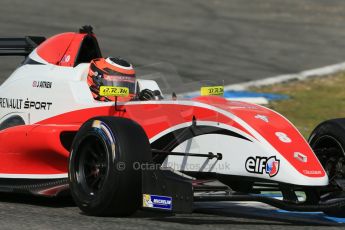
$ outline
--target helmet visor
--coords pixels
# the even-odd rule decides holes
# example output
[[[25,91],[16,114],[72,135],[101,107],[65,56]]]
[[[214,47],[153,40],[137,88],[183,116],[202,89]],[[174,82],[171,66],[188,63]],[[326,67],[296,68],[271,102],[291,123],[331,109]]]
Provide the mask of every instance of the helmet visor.
[[[129,94],[134,94],[135,92],[135,78],[131,76],[105,75],[101,78],[101,82],[100,86],[108,86],[121,87],[125,87],[129,89]]]
[[[125,87],[129,89],[129,94],[135,94],[135,78],[131,76],[121,76],[107,75],[103,75],[103,77],[94,77],[93,79],[97,86],[98,84],[99,88],[101,86],[108,86],[121,87]]]

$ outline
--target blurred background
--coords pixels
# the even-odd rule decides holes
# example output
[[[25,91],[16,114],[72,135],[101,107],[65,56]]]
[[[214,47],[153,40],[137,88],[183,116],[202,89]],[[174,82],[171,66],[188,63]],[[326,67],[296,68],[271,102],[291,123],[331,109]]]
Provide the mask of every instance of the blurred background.
[[[175,66],[185,82],[205,79],[225,80],[225,84],[236,83],[288,73],[292,73],[345,61],[345,3],[341,0],[264,0],[145,0],[138,1],[116,0],[109,1],[79,0],[67,1],[45,0],[1,0],[0,17],[0,37],[34,35],[42,35],[48,37],[61,32],[76,31],[83,25],[88,24],[93,26],[104,55],[119,56],[126,58],[138,67],[160,62],[169,62]],[[15,58],[0,58],[0,83],[4,80],[21,59]]]
[[[0,13],[0,37],[23,37],[29,35],[39,35],[49,37],[58,33],[78,30],[82,25],[92,25],[104,56],[119,56],[127,59],[145,74],[149,74],[157,67],[169,73],[169,84],[174,81],[174,86],[181,91],[195,90],[193,82],[208,80],[230,84],[238,83],[317,68],[345,61],[345,0],[172,0],[45,0],[1,0]],[[308,225],[314,229],[325,229],[316,224],[330,224],[318,216],[289,214],[269,210],[265,212],[256,204],[255,209],[249,206],[241,209],[240,205],[211,207],[204,213],[219,214],[218,216],[197,214],[173,216],[165,219],[156,217],[140,216],[132,218],[95,218],[78,214],[78,209],[72,205],[66,205],[56,202],[50,208],[46,201],[40,203],[30,197],[25,200],[15,195],[12,201],[2,195],[0,222],[3,229],[54,229],[117,228],[134,229],[148,226],[152,229],[209,229],[210,224],[218,229],[229,229],[229,225],[234,225],[238,228],[252,229],[254,225],[259,229],[283,228],[287,225],[295,228],[299,225]],[[284,101],[274,102],[269,106],[288,117],[307,138],[316,124],[326,119],[345,116],[345,92],[343,88],[345,81],[345,74],[340,74],[330,78],[261,88],[253,91],[287,95]],[[21,61],[21,57],[0,57],[0,85]],[[161,66],[161,62],[170,64]],[[54,208],[60,205],[64,208]]]

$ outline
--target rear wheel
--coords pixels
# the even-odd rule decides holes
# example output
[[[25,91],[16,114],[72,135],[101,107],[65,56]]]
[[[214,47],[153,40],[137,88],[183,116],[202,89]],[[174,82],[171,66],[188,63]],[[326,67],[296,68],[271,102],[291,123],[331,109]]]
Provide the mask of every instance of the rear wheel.
[[[344,153],[345,145],[345,119],[336,119],[332,120],[326,121],[316,127],[309,138],[309,142],[311,146],[325,170],[329,178],[329,185],[326,189],[318,191],[318,196],[321,201],[329,199],[333,199],[340,198],[344,196],[344,189],[340,184],[345,182],[345,151]],[[344,207],[325,212],[331,216],[345,217],[345,208]]]
[[[75,138],[72,147],[69,163],[69,182],[72,195],[79,208],[88,215],[101,216],[123,216],[130,215],[136,211],[140,206],[141,202],[141,175],[140,164],[151,161],[151,148],[147,137],[143,129],[138,124],[131,120],[122,118],[110,117],[98,117],[89,120],[82,125]]]

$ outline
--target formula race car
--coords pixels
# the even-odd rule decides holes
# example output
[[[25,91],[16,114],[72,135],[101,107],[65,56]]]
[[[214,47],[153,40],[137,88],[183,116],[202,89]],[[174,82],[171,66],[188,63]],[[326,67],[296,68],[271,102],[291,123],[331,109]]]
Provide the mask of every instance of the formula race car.
[[[120,99],[128,95],[128,87],[103,86],[99,89],[104,96],[112,96],[116,100],[96,100],[86,80],[91,61],[102,56],[95,36],[90,27],[84,27],[77,33],[62,33],[47,39],[40,37],[0,38],[0,56],[22,55],[26,58],[15,71],[0,87],[0,192],[27,193],[44,196],[55,196],[70,193],[78,207],[88,215],[103,216],[122,216],[131,215],[139,209],[156,210],[167,212],[193,212],[193,202],[214,201],[260,201],[286,210],[309,211],[321,211],[341,216],[345,211],[342,180],[333,180],[334,165],[342,165],[337,174],[344,178],[344,163],[344,158],[329,158],[323,149],[329,146],[333,139],[322,141],[314,141],[315,137],[311,136],[311,144],[317,151],[317,156],[295,127],[285,118],[273,111],[258,105],[227,100],[220,96],[223,90],[221,85],[209,85],[201,88],[201,96],[191,99],[163,99],[163,95],[156,81],[137,79],[133,99],[126,101]],[[283,200],[261,195],[261,191],[281,191]],[[141,100],[140,94],[149,90],[157,96],[149,100]],[[204,182],[210,179],[220,181],[220,185],[210,185]],[[343,153],[342,144],[335,153]]]

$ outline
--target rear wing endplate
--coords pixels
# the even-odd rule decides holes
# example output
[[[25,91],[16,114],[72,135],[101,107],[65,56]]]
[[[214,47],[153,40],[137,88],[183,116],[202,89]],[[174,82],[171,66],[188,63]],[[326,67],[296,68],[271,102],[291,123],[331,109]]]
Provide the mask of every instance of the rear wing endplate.
[[[47,39],[45,37],[33,36],[27,36],[23,38],[0,38],[0,56],[28,56],[32,51],[33,50],[44,41]]]

